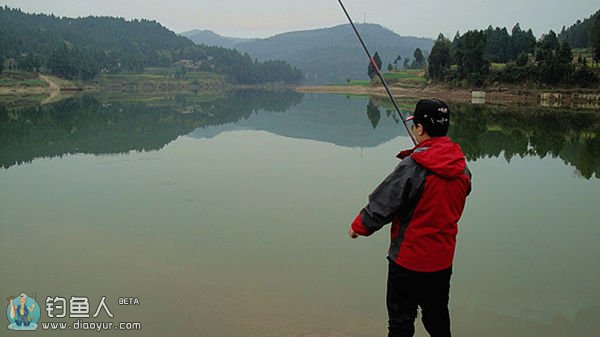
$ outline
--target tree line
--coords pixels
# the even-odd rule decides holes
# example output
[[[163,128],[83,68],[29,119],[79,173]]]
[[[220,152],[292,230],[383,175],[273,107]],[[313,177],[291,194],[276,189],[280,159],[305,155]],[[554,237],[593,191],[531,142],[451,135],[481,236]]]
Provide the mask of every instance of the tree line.
[[[243,84],[254,84],[272,82],[296,83],[301,81],[303,77],[301,71],[282,61],[258,62],[234,50],[194,45],[192,41],[169,30],[157,22],[143,19],[128,21],[122,18],[106,17],[64,18],[42,14],[30,14],[5,6],[0,9],[0,72],[6,63],[13,68],[26,71],[41,71],[69,79],[90,80],[100,73],[141,72],[147,67],[168,67],[177,62],[185,60],[201,71],[213,71],[225,75],[233,82]]]
[[[522,30],[517,22],[509,35],[507,28],[489,27],[485,30],[474,30],[461,34],[457,33],[452,42],[441,33],[435,42],[430,54],[427,75],[432,81],[441,81],[456,84],[482,85],[494,83],[530,83],[538,85],[551,85],[562,84],[584,86],[590,86],[599,82],[598,76],[590,69],[589,65],[593,61],[580,58],[574,63],[572,50],[568,39],[560,40],[552,29],[537,40],[530,29],[526,31]],[[600,24],[589,26],[596,30],[590,31],[590,35],[600,36]],[[504,63],[505,65],[496,69],[492,68],[492,63]],[[600,50],[600,46],[592,46],[595,52]],[[595,62],[599,60],[594,56]]]
[[[586,48],[594,45],[596,61],[600,61],[600,34],[598,34],[598,27],[594,27],[600,24],[600,9],[591,16],[583,20],[579,20],[568,28],[563,26],[561,31],[558,35],[559,41],[568,41],[573,48]]]
[[[398,55],[393,62],[388,64],[387,69],[390,72],[394,71],[398,71],[402,69],[421,69],[427,67],[427,59],[423,52],[418,46],[413,53],[413,60],[411,64],[409,57],[403,59],[401,54]],[[379,70],[383,70],[382,65],[382,61],[377,50],[373,56],[373,59]],[[367,74],[372,81],[376,74],[376,70],[371,62],[369,62]],[[402,66],[397,65],[404,59]]]

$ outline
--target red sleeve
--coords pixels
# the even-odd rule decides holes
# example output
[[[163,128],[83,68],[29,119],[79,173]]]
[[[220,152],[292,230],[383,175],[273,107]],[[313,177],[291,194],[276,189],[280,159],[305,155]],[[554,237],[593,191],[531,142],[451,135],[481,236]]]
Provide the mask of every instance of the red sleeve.
[[[362,223],[361,214],[359,213],[358,215],[352,223],[351,226],[352,230],[359,235],[364,236],[368,236],[372,234],[372,233],[368,231]]]

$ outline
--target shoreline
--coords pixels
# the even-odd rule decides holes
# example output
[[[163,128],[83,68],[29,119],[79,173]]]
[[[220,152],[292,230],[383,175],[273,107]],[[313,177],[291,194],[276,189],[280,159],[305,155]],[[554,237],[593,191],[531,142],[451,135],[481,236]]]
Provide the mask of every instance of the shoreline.
[[[501,104],[538,104],[548,106],[560,106],[566,104],[571,104],[587,108],[600,109],[600,88],[591,89],[573,88],[547,88],[491,87],[474,90],[434,86],[412,87],[389,86],[390,91],[395,98],[421,98],[436,97],[451,102]],[[101,83],[78,83],[48,75],[38,74],[38,79],[48,85],[18,85],[0,86],[0,96],[10,96],[21,97],[41,95],[49,95],[41,104],[52,102],[68,93],[110,90],[112,85],[103,87]],[[184,88],[192,91],[199,89],[207,89],[212,84],[221,90],[252,89],[257,89],[277,91],[284,90],[292,90],[299,93],[319,93],[372,96],[377,97],[387,97],[387,92],[383,86],[359,85],[329,85],[301,86],[279,84],[239,85],[230,84],[225,86],[220,80],[215,83],[206,83],[204,88]],[[130,89],[141,89],[148,90],[151,83],[145,83],[141,81],[138,88],[134,85]],[[176,89],[168,85],[164,87],[158,84],[162,91],[169,89]],[[476,91],[483,92],[483,99],[473,93]],[[177,84],[187,84],[184,80]],[[126,87],[131,86],[131,83],[127,83]],[[175,86],[182,90],[182,86]],[[118,85],[119,89],[124,89]]]
[[[403,98],[419,98],[436,97],[444,100],[456,102],[471,102],[474,98],[473,91],[485,92],[484,103],[538,103],[544,101],[552,102],[557,101],[564,103],[578,101],[590,101],[600,104],[600,89],[566,89],[568,88],[546,89],[538,88],[534,89],[524,88],[485,88],[476,90],[464,89],[454,89],[442,87],[429,86],[419,88],[389,87],[390,91],[394,97]],[[387,92],[383,86],[340,85],[320,85],[316,86],[300,86],[293,89],[297,92],[302,93],[324,93],[358,95],[380,96],[387,97]]]

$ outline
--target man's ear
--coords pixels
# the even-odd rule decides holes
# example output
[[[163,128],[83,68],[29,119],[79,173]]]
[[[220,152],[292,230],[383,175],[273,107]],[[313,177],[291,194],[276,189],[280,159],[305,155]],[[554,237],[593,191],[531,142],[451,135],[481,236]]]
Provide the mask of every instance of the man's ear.
[[[422,124],[418,123],[416,128],[418,136],[422,136],[424,132],[424,128]]]

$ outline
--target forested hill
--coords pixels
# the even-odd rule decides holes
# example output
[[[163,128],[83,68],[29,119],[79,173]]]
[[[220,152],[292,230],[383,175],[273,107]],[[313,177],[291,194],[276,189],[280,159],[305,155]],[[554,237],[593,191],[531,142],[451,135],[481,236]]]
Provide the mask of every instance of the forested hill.
[[[14,60],[16,67],[25,70],[39,70],[70,79],[90,79],[100,72],[141,72],[146,67],[168,67],[178,63],[205,71],[212,71],[226,75],[233,82],[247,84],[274,82],[296,83],[302,79],[302,73],[283,61],[257,62],[235,50],[195,45],[192,41],[169,30],[156,21],[142,20],[128,21],[122,18],[105,17],[61,18],[51,15],[25,13],[19,10],[0,6],[0,64],[9,59]]]
[[[367,72],[368,61],[349,23],[333,27],[311,30],[290,32],[263,39],[254,39],[237,43],[233,47],[242,52],[246,52],[252,57],[261,60],[279,59],[284,60],[303,71],[307,82],[312,83],[337,83],[342,82],[349,78],[356,79],[368,79]],[[422,38],[401,36],[396,33],[377,24],[358,24],[357,28],[372,54],[377,51],[382,59],[384,69],[396,60],[403,61],[407,58],[412,60],[416,47],[427,53],[431,48],[434,41],[428,38]],[[188,31],[187,35],[195,42],[201,44],[220,43],[231,42],[226,39],[219,40],[205,34],[192,34]]]
[[[574,24],[567,28],[563,26],[562,30],[558,36],[558,37],[561,42],[566,40],[572,48],[588,48],[593,46],[593,39],[600,39],[600,36],[595,36],[593,32],[595,25],[600,25],[600,9],[588,18],[584,19],[583,21],[579,20]],[[598,28],[596,28],[596,33],[597,35]]]

